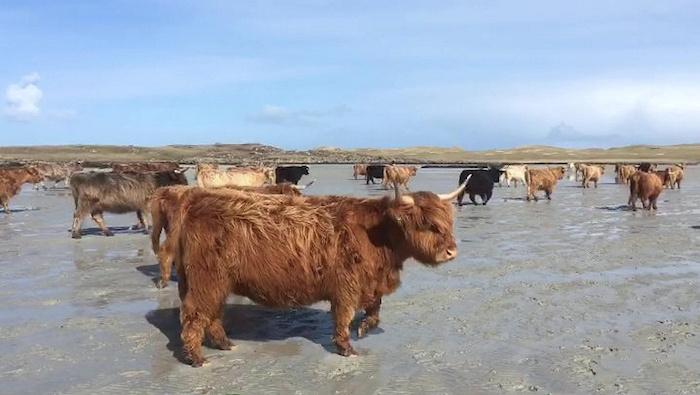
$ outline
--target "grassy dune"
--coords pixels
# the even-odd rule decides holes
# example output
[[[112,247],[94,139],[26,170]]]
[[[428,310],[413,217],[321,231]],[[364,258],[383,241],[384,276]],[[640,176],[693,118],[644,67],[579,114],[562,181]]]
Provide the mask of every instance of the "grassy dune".
[[[364,148],[360,149],[345,149],[326,147],[305,151],[291,151],[259,144],[217,144],[213,145],[174,145],[159,147],[77,145],[53,146],[0,147],[0,161],[59,161],[80,160],[97,163],[164,160],[190,163],[205,161],[234,164],[277,163],[347,163],[381,161],[395,161],[401,163],[432,163],[445,164],[478,163],[559,163],[579,161],[607,163],[648,161],[662,163],[674,163],[679,162],[700,163],[700,144],[691,144],[667,146],[650,146],[644,145],[610,148],[569,149],[547,146],[525,146],[511,149],[480,151],[466,151],[460,148],[422,147],[387,149]]]

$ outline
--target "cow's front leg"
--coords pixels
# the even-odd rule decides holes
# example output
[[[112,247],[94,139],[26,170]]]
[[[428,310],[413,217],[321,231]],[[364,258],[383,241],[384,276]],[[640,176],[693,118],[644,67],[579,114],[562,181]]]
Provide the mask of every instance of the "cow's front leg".
[[[355,314],[355,310],[354,303],[342,302],[333,302],[331,309],[335,323],[335,333],[333,339],[334,344],[336,345],[338,354],[345,356],[352,356],[357,354],[350,343],[350,335],[349,326],[353,319]]]
[[[381,305],[381,297],[376,297],[371,304],[365,307],[365,316],[362,320],[358,328],[357,332],[359,339],[365,336],[369,330],[376,328],[380,322],[379,317],[379,313]]]

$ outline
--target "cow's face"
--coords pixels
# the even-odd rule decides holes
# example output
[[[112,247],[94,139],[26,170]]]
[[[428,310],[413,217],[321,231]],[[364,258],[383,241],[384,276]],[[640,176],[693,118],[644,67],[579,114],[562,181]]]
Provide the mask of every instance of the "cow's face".
[[[398,227],[401,240],[399,242],[404,252],[423,264],[436,265],[452,260],[457,256],[457,248],[453,233],[453,212],[452,206],[448,201],[443,201],[436,195],[430,192],[418,192],[413,194],[403,196],[395,200],[393,205],[389,210],[389,215],[394,224]]]
[[[504,172],[498,168],[494,167],[489,167],[488,172],[490,179],[494,182],[499,182],[501,174]]]
[[[303,171],[303,175],[309,175],[309,167],[307,166],[303,166]]]
[[[189,185],[183,170],[175,170],[173,171],[159,172],[155,173],[157,181],[159,187],[163,186],[176,185]]]
[[[554,173],[559,180],[563,179],[566,173],[566,168],[563,166],[559,166],[554,168]]]

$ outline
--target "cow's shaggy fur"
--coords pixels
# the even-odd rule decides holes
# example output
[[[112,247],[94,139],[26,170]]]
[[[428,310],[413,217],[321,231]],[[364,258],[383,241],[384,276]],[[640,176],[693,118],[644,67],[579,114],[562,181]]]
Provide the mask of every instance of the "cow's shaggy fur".
[[[9,200],[18,194],[23,184],[28,183],[39,183],[43,178],[39,171],[32,166],[22,166],[24,167],[12,168],[6,168],[0,169],[0,204],[3,208],[6,214],[10,214],[9,204]]]
[[[155,190],[160,187],[179,184],[186,185],[187,181],[181,171],[166,171],[168,172],[140,173],[93,172],[87,173],[77,173],[71,177],[70,183],[75,205],[75,209],[72,230],[72,238],[81,238],[80,229],[85,216],[90,215],[106,237],[113,235],[104,222],[103,212],[119,213],[136,212],[139,222],[137,226],[147,232],[148,228],[144,215],[148,207],[148,201]]]
[[[160,288],[166,287],[170,277],[178,237],[168,237],[165,243],[160,243],[161,234],[164,230],[167,236],[174,230],[180,227],[171,225],[176,222],[178,217],[183,194],[192,188],[188,186],[179,185],[159,188],[151,198],[150,207],[152,222],[152,228],[151,239],[153,252],[158,256],[161,277],[156,285]],[[231,189],[253,193],[270,194],[278,194],[294,196],[301,196],[300,187],[287,183],[268,185],[257,187],[229,187],[224,189]]]
[[[366,174],[367,165],[365,164],[354,164],[353,167],[353,177],[356,181],[358,178],[358,176],[363,176],[363,178]]]
[[[548,200],[551,200],[551,196],[558,181],[562,179],[566,173],[566,168],[563,166],[557,166],[541,169],[530,169],[526,172],[527,190],[527,201],[534,199],[536,202],[538,199],[536,195],[536,191],[544,191]]]
[[[417,174],[417,166],[402,166],[390,165],[384,167],[384,174],[383,185],[386,187],[390,186],[394,187],[402,187],[408,190],[408,184],[411,178]]]
[[[663,189],[663,179],[654,173],[645,172],[640,170],[638,171],[630,177],[630,194],[628,204],[632,209],[636,211],[636,203],[637,199],[641,200],[644,209],[649,210],[653,209],[657,211],[657,200]]]
[[[115,172],[159,172],[174,171],[180,169],[179,163],[174,162],[131,162],[127,163],[116,163],[112,164],[112,170]]]
[[[266,183],[275,184],[275,170],[271,168],[231,168],[224,170],[216,168],[210,165],[198,165],[196,177],[198,186],[209,188],[244,186],[250,186],[255,187],[264,185]]]

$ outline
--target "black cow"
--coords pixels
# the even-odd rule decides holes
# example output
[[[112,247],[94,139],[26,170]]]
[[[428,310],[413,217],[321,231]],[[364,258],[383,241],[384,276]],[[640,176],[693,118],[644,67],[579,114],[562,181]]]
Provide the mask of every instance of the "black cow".
[[[305,165],[303,166],[280,166],[275,169],[276,179],[277,184],[288,182],[297,185],[299,181],[303,175],[309,175],[309,167]]]
[[[494,185],[494,183],[498,182],[502,171],[498,168],[494,167],[490,167],[487,169],[463,170],[459,177],[459,186],[467,179],[469,175],[473,176],[469,180],[465,189],[457,197],[458,203],[461,207],[463,198],[465,193],[469,194],[470,199],[474,205],[478,205],[474,196],[479,195],[485,206],[492,196]]]
[[[384,170],[386,166],[384,165],[368,165],[366,171],[366,184],[370,184],[370,180],[374,185],[375,183],[374,178],[378,178],[383,179],[384,177]]]
[[[648,162],[641,162],[637,167],[637,169],[647,173],[652,171],[652,170],[656,169],[657,166]]]

